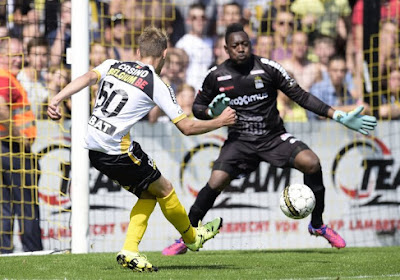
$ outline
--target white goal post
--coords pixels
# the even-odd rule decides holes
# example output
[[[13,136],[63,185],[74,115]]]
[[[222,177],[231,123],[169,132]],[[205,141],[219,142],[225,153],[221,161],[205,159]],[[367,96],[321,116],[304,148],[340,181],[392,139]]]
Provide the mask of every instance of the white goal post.
[[[89,88],[85,88],[78,94],[72,96],[71,131],[71,199],[72,206],[71,223],[72,232],[71,245],[72,253],[88,253],[89,249],[89,165],[88,152],[84,147],[84,141],[83,137],[86,133],[87,126],[89,115]],[[71,21],[71,48],[70,52],[71,70],[71,78],[72,80],[86,73],[89,69],[89,0],[72,0]]]

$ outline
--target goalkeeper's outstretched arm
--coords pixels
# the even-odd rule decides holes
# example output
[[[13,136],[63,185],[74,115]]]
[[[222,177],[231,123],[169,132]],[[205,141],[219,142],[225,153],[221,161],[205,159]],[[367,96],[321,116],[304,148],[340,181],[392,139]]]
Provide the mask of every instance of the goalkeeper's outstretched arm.
[[[353,110],[349,112],[345,112],[340,110],[336,110],[316,97],[309,93],[305,91],[297,85],[296,87],[287,89],[286,94],[293,100],[297,103],[304,108],[324,117],[328,117],[342,124],[351,129],[359,132],[365,135],[368,135],[370,131],[374,130],[377,124],[377,120],[374,116],[364,115],[360,115],[364,108],[363,106],[358,106]]]
[[[353,130],[357,131],[365,135],[369,135],[369,131],[373,131],[377,125],[377,121],[374,116],[366,115],[360,115],[364,108],[363,106],[360,106],[349,112],[344,112],[339,110],[335,110],[331,108],[328,111],[327,116],[338,122]]]

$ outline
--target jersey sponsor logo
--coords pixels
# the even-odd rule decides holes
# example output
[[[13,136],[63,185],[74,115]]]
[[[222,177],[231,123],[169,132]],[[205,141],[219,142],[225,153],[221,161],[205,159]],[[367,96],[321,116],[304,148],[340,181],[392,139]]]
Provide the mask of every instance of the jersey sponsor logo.
[[[113,68],[110,68],[107,74],[113,76],[119,80],[120,80],[127,83],[139,88],[143,90],[146,86],[148,83],[149,82],[144,79],[140,78],[139,77],[130,75],[124,72],[121,72],[121,70]]]
[[[133,66],[123,63],[118,66],[118,69],[130,75],[136,76],[144,78],[144,77],[148,76],[149,72],[149,70],[144,70],[140,69],[142,68],[141,66],[137,67],[138,65]]]
[[[255,116],[255,117],[252,116],[238,115],[238,123],[236,127],[237,129],[241,131],[242,134],[248,134],[254,136],[266,135],[266,124],[263,120],[263,117],[259,116]]]
[[[289,86],[292,87],[297,84],[296,82],[280,64],[276,62],[265,58],[261,58],[261,62],[274,68],[278,70],[289,83]]]
[[[254,70],[250,71],[251,76],[252,75],[256,75],[265,73],[265,71],[261,69],[257,69],[259,70]]]
[[[149,82],[145,79],[144,78],[148,76],[150,73],[150,71],[146,69],[142,69],[143,67],[139,65],[131,65],[124,63],[120,64],[113,65],[108,71],[107,74],[108,75],[112,76],[122,81],[144,90],[144,89]]]
[[[232,76],[230,75],[224,75],[226,76],[221,76],[217,77],[217,81],[223,81],[232,79]]]
[[[115,132],[116,128],[116,127],[109,123],[93,115],[91,115],[88,124],[101,131],[109,135],[111,135]]]
[[[141,78],[138,78],[136,82],[133,85],[143,90],[144,90],[144,89],[148,83],[149,82]]]
[[[129,84],[133,84],[138,78],[138,77],[130,75],[124,72],[119,69],[114,68],[110,68],[108,72],[107,71],[107,75],[113,76],[118,79]]]
[[[267,98],[268,98],[268,93],[264,92],[264,93],[255,94],[248,96],[247,95],[236,97],[238,98],[233,99],[230,101],[230,105],[239,105],[239,106],[243,105],[247,105],[250,103],[251,103],[263,100]]]
[[[219,91],[222,92],[228,91],[233,89],[236,88],[232,85],[233,86],[221,87],[220,86]]]

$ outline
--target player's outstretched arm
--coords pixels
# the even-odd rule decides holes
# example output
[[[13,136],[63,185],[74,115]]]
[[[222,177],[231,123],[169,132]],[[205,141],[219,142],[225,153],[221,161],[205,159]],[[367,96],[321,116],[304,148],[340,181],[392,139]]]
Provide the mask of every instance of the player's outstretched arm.
[[[60,103],[74,94],[78,92],[87,86],[95,84],[98,78],[98,75],[94,71],[90,71],[85,74],[77,78],[70,83],[51,99],[49,103],[47,113],[50,118],[54,120],[57,120],[61,118],[61,114],[59,106]]]
[[[226,107],[219,116],[213,119],[209,120],[196,120],[185,118],[175,124],[182,133],[186,135],[193,135],[202,134],[219,128],[223,126],[229,126],[235,124],[237,116],[235,110],[229,107]]]
[[[364,108],[362,105],[349,112],[345,112],[338,110],[333,111],[332,119],[338,122],[353,130],[357,131],[365,135],[368,135],[370,131],[374,130],[377,124],[377,120],[374,116],[364,115],[360,115]]]

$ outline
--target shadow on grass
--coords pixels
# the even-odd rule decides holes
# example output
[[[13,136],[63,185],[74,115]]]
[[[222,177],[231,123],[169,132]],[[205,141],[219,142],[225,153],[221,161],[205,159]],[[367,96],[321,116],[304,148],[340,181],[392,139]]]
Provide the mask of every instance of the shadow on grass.
[[[158,266],[158,269],[161,270],[205,270],[203,269],[212,270],[225,270],[230,269],[228,270],[241,269],[232,265],[169,265],[167,266]]]
[[[342,250],[337,249],[333,248],[327,248],[325,249],[304,249],[282,250],[266,250],[252,251],[248,250],[238,251],[237,254],[242,255],[255,255],[260,254],[264,255],[269,254],[301,254],[299,255],[306,254],[317,254],[330,255],[334,255],[338,253],[338,252],[342,253],[346,251],[346,249]],[[223,255],[226,253],[223,251],[214,251],[212,254],[214,256]]]

